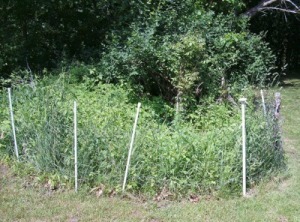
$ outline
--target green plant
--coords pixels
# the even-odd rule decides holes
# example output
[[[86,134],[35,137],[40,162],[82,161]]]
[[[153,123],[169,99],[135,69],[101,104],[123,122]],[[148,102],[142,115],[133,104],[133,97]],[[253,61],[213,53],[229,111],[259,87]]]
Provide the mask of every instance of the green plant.
[[[126,40],[117,38],[110,44],[97,67],[97,72],[93,73],[88,77],[96,82],[129,83],[138,95],[155,96],[160,96],[173,105],[179,101],[187,114],[194,111],[195,106],[202,103],[203,99],[208,96],[215,99],[230,94],[238,94],[250,85],[262,86],[273,81],[276,75],[274,71],[275,58],[267,44],[262,40],[262,36],[251,34],[248,29],[247,20],[229,15],[216,15],[212,12],[204,12],[200,10],[192,11],[188,19],[172,12],[161,11],[149,17],[148,22],[136,22],[131,25],[131,33]]]
[[[136,104],[135,99],[127,88],[109,84],[100,84],[92,90],[88,89],[85,84],[73,84],[64,72],[58,79],[46,78],[37,82],[34,89],[27,84],[19,85],[13,89],[13,100],[18,142],[20,150],[20,159],[31,164],[39,172],[47,172],[49,183],[52,187],[58,186],[59,181],[65,183],[74,181],[73,132],[73,101],[76,100],[78,105],[78,161],[79,183],[93,187],[103,183],[108,190],[119,190],[124,174]],[[236,107],[232,107],[227,104],[215,104],[214,100],[207,100],[205,105],[197,107],[195,112],[186,117],[174,113],[174,109],[170,107],[159,99],[144,99],[137,130],[127,186],[128,191],[153,195],[165,188],[178,197],[190,193],[210,193],[216,191],[223,193],[238,193],[240,189],[241,171],[240,110]],[[247,125],[249,152],[248,164],[249,168],[248,181],[255,183],[271,172],[275,172],[284,165],[282,150],[273,146],[279,138],[274,134],[273,119],[268,126],[263,116],[258,114],[250,105],[247,115]],[[13,147],[7,138],[6,146],[12,151]],[[2,128],[8,135],[10,129],[3,124]],[[9,118],[2,113],[1,118]]]

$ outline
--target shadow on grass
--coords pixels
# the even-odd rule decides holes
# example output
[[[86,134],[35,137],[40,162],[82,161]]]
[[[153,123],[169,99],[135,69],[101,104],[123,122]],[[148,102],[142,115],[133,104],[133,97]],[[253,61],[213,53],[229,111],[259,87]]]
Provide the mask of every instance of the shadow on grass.
[[[281,80],[280,86],[285,87],[295,87],[300,86],[300,70],[293,70],[295,71],[291,71],[286,74],[288,75],[283,76]]]

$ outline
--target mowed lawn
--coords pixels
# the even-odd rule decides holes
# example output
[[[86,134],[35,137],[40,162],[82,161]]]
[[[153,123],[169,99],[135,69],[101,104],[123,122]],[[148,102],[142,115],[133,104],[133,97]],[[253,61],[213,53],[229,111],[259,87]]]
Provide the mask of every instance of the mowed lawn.
[[[268,182],[263,183],[252,191],[251,197],[246,198],[240,197],[236,197],[228,199],[219,199],[208,197],[200,197],[200,201],[196,203],[192,203],[188,199],[176,202],[167,201],[157,202],[149,200],[144,201],[131,197],[102,197],[98,198],[94,196],[83,193],[76,194],[72,191],[47,192],[46,189],[38,188],[32,188],[26,181],[26,179],[13,175],[12,170],[4,164],[0,164],[0,221],[117,221],[150,221],[154,222],[165,221],[276,221],[284,222],[289,221],[300,221],[300,80],[296,79],[290,79],[285,81],[284,87],[276,90],[282,92],[282,107],[281,111],[282,115],[284,144],[288,165],[287,171]]]

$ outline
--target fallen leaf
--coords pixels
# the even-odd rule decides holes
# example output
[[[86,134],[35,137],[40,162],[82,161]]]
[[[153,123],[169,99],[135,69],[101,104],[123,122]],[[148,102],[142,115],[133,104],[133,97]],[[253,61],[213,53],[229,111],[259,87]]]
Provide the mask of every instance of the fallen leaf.
[[[193,194],[189,196],[189,201],[193,203],[195,203],[199,202],[200,198],[199,196],[195,195],[194,196]]]
[[[90,193],[95,193],[96,197],[98,197],[98,198],[103,194],[105,186],[102,184],[101,184],[97,187],[95,187],[91,189]]]
[[[109,196],[110,198],[116,195],[116,191],[114,187],[109,193]]]
[[[172,193],[168,191],[166,187],[163,187],[162,191],[158,194],[155,196],[154,201],[158,201],[158,202],[165,199],[170,196],[172,196]]]

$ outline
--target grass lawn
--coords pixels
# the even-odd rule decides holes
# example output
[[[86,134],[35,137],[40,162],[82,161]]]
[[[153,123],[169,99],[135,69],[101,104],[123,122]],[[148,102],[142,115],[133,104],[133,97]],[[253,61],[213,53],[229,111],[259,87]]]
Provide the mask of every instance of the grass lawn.
[[[278,221],[282,222],[289,221],[300,221],[300,170],[300,128],[300,79],[290,79],[285,82],[285,86],[279,90],[282,94],[282,112],[284,146],[288,162],[288,170],[272,180],[255,188],[251,197],[247,198],[237,197],[229,199],[219,199],[207,197],[202,197],[198,203],[192,203],[187,200],[176,202],[165,201],[159,202],[149,201],[143,202],[136,199],[116,197],[112,198],[98,198],[94,196],[80,193],[76,194],[72,191],[47,192],[46,189],[39,189],[28,186],[25,179],[13,175],[12,170],[4,164],[0,164],[0,221],[109,221],[150,221],[154,222],[165,221]]]

